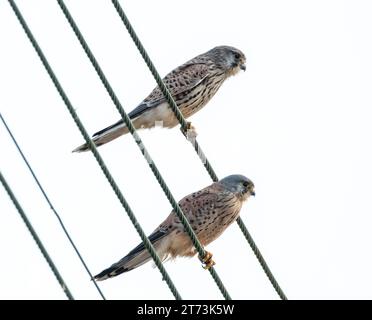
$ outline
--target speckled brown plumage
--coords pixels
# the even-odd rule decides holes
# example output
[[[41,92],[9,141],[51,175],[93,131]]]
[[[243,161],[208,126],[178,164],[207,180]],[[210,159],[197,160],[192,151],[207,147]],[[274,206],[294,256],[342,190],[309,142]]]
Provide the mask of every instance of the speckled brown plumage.
[[[227,46],[220,46],[209,50],[209,51],[194,58],[170,72],[163,80],[166,85],[184,117],[187,118],[193,115],[205,106],[215,94],[226,79],[235,74],[241,69],[245,70],[245,56],[241,51],[235,48]],[[177,125],[178,121],[161,91],[159,87],[156,87],[137,107],[128,114],[132,121],[136,129],[150,128],[154,127],[156,123],[162,123],[163,127],[171,128]],[[93,135],[93,140],[97,147],[111,141],[124,134],[129,132],[122,120],[104,129],[97,132]],[[85,144],[73,150],[77,152],[87,151],[90,148]]]
[[[247,178],[240,175],[231,175],[201,190],[184,197],[179,204],[202,245],[206,246],[217,238],[225,231],[228,226],[236,220],[239,215],[243,203],[250,195],[254,195],[254,184]],[[162,260],[185,256],[189,257],[194,256],[196,252],[191,241],[182,224],[176,214],[172,211],[168,217],[154,231],[149,237],[159,256]],[[96,276],[96,280],[102,280],[136,268],[151,259],[149,254],[142,243],[121,260],[102,272]]]

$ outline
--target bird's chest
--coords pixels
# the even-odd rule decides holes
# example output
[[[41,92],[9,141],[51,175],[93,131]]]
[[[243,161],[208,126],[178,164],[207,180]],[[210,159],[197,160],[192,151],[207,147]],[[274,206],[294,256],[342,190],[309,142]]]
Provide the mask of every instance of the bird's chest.
[[[179,96],[176,101],[181,111],[186,118],[192,115],[198,111],[205,106],[212,97],[213,97],[220,87],[225,79],[223,76],[212,76],[207,78],[197,86],[188,92],[186,92]]]
[[[207,208],[197,214],[195,218],[196,218],[195,230],[197,234],[199,239],[203,245],[207,245],[214,240],[225,231],[228,226],[237,219],[241,208],[241,202],[234,197],[223,203],[216,203]]]

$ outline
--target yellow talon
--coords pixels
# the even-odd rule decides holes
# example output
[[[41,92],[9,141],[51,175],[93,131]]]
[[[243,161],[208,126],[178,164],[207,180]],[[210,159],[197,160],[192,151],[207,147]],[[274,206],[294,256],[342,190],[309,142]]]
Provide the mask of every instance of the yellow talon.
[[[215,263],[212,258],[213,254],[207,251],[206,250],[205,256],[202,258],[199,257],[199,259],[202,261],[203,265],[204,263],[203,268],[207,270],[211,268],[211,267],[215,265]]]

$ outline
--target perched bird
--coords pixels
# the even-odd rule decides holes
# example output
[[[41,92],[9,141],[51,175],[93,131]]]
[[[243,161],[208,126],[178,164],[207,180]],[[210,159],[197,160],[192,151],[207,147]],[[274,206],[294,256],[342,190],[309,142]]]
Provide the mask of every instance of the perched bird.
[[[184,197],[179,203],[179,205],[184,213],[202,245],[206,246],[220,236],[228,226],[238,218],[243,202],[250,196],[255,195],[253,182],[244,176],[240,175],[231,175],[201,190]],[[163,223],[148,237],[158,254],[161,260],[164,261],[168,258],[185,257],[192,257],[197,253],[188,235],[185,231],[183,226],[173,210]],[[94,277],[97,280],[104,280],[134,269],[151,260],[151,256],[143,243],[141,243],[120,260]],[[206,269],[210,268],[214,264],[211,253],[207,252],[206,256],[202,259]]]
[[[225,80],[239,71],[246,69],[245,63],[246,59],[244,54],[238,49],[228,46],[218,46],[196,57],[175,69],[167,75],[163,80],[170,92],[180,110],[186,119],[204,107],[217,91]],[[137,107],[128,114],[136,129],[147,128],[151,128],[160,123],[164,127],[171,128],[177,125],[178,121],[161,91],[157,86]],[[100,146],[117,138],[129,132],[122,119],[117,122],[102,130],[95,133],[92,138],[96,146]],[[89,150],[89,146],[86,143],[73,150],[73,152],[80,152]]]

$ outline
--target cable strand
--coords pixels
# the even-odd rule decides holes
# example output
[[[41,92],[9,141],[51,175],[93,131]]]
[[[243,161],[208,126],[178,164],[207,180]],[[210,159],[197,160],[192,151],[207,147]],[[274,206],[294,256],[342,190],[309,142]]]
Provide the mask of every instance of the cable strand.
[[[186,137],[185,133],[187,130],[187,122],[183,116],[167,87],[160,76],[131,24],[120,4],[118,0],[111,0],[111,1],[132,39],[153,76],[179,122],[181,126],[181,131]],[[288,300],[274,276],[264,258],[253,239],[244,223],[240,217],[238,217],[237,222],[242,232],[254,253],[265,273],[268,277],[276,292],[277,292],[281,299]],[[218,178],[209,161],[204,154],[196,139],[188,139],[192,144],[196,152],[199,156],[203,164],[213,181],[218,181]]]
[[[25,224],[27,228],[38,247],[50,268],[57,280],[62,289],[69,300],[74,300],[73,296],[64,280],[58,270],[43,244],[22,208],[2,173],[0,171],[0,180],[4,188],[8,194],[13,203]]]
[[[62,219],[51,202],[35,173],[17,141],[14,136],[10,128],[0,112],[0,118],[10,137],[17,149],[33,178],[38,187],[49,206],[52,211],[56,217],[63,231],[81,262],[83,266],[88,274],[90,279],[93,279],[93,283],[96,289],[103,300],[106,300],[104,295],[99,287],[97,283],[93,278],[93,276],[88,267],[77,247],[71,237],[67,229],[64,224]]]
[[[165,194],[167,198],[184,227],[186,232],[190,237],[191,241],[201,257],[205,256],[206,252],[201,244],[192,228],[164,180],[153,160],[151,158],[145,146],[124,109],[102,70],[99,65],[93,54],[66,6],[62,0],[56,0],[79,41],[104,86],[109,95],[116,107],[133,138],[140,149],[154,175]],[[209,271],[216,284],[220,290],[225,299],[232,299],[215,270],[212,266]]]
[[[177,300],[181,300],[182,299],[176,288],[164,267],[160,259],[151,243],[145,234],[134,214],[119,188],[108,169],[83,125],[75,110],[57,78],[33,35],[15,3],[14,0],[8,0],[12,8],[27,36],[35,50],[58,92],[65,104],[69,112],[80,132],[91,149],[94,156],[105,176],[128,216],[150,254],[172,293]]]

